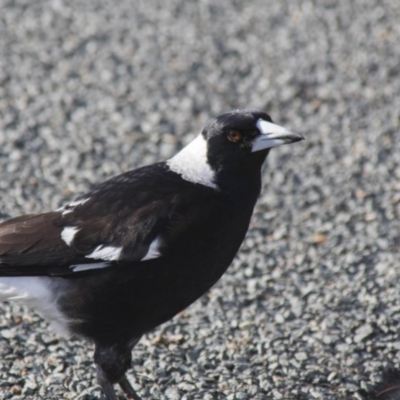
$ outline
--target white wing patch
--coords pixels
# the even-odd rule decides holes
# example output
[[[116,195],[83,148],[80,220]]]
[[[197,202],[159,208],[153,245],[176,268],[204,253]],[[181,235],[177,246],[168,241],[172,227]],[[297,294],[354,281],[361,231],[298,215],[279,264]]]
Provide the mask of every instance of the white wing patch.
[[[171,171],[178,173],[184,179],[191,182],[201,184],[218,190],[218,188],[215,182],[215,173],[210,166],[207,159],[207,140],[200,134],[177,154],[166,162]]]
[[[144,261],[157,258],[161,256],[160,248],[161,246],[161,241],[158,236],[157,238],[153,240],[153,241],[150,245],[148,251],[145,256],[140,260],[143,261]]]
[[[99,245],[93,252],[88,255],[86,255],[86,258],[90,258],[97,259],[113,261],[113,260],[117,260],[120,258],[123,247],[119,247],[107,246]]]
[[[61,237],[64,242],[69,246],[70,246],[76,234],[79,230],[79,228],[77,227],[65,227],[61,233]]]
[[[72,212],[77,206],[82,205],[88,201],[89,199],[90,201],[90,197],[88,198],[86,198],[74,201],[69,203],[64,206],[56,210],[58,211],[62,211],[62,214],[63,216],[67,214]]]
[[[94,269],[98,269],[107,268],[110,264],[111,263],[104,262],[103,263],[83,264],[71,265],[70,268],[71,268],[73,272],[80,272]]]

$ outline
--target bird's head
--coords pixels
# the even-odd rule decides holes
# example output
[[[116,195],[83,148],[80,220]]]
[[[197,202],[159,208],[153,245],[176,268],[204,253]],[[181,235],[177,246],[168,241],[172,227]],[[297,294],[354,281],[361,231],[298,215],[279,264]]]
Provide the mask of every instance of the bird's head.
[[[249,110],[242,111],[234,111],[217,116],[208,122],[201,134],[204,140],[207,144],[207,156],[208,162],[212,168],[216,171],[223,169],[231,168],[240,170],[249,166],[254,166],[260,168],[268,153],[270,148],[285,144],[291,143],[304,139],[301,135],[294,133],[287,129],[273,123],[269,115],[264,112]]]
[[[303,140],[302,136],[287,129],[273,123],[269,115],[264,112],[251,110],[239,110],[219,115],[208,122],[199,136],[168,162],[170,169],[182,175],[184,179],[218,189],[221,187],[221,183],[231,181],[237,178],[242,180],[257,179],[260,173],[261,167],[270,149],[277,146]]]

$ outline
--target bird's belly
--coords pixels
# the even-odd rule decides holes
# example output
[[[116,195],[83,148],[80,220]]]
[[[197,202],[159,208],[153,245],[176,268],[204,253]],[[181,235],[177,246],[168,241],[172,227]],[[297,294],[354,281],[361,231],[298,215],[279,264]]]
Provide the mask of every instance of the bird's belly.
[[[191,304],[214,285],[230,265],[239,248],[247,229],[247,223],[241,224],[231,223],[235,232],[228,234],[228,226],[221,226],[219,232],[204,232],[200,243],[198,237],[185,237],[174,247],[160,257],[136,264],[122,263],[96,276],[71,279],[68,289],[68,295],[60,298],[59,303],[63,311],[73,322],[72,328],[75,332],[102,342],[118,336],[122,340],[140,336],[171,318]]]
[[[191,304],[213,286],[229,265],[231,260],[226,260],[225,263],[207,260],[207,262],[197,262],[185,263],[181,261],[169,265],[153,263],[129,270],[129,266],[124,272],[122,265],[120,270],[95,277],[71,280],[71,287],[68,291],[68,297],[60,298],[60,305],[72,324],[71,326],[74,332],[99,341],[106,341],[110,338],[119,337],[123,340],[140,336],[170,319]]]

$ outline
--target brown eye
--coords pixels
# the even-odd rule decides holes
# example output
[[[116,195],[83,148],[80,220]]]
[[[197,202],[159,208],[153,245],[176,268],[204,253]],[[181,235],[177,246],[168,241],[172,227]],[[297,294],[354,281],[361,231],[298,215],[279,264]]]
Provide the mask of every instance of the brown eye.
[[[239,142],[242,138],[242,137],[241,133],[235,130],[230,130],[228,134],[228,139],[233,142]]]

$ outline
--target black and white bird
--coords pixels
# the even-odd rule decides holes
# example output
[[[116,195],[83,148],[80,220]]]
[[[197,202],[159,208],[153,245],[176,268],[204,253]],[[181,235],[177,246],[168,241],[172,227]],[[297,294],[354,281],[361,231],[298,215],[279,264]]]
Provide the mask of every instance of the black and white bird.
[[[129,398],[139,399],[125,375],[131,364],[131,351],[143,335],[183,310],[213,286],[232,262],[245,236],[256,201],[261,189],[261,168],[271,147],[301,141],[303,137],[273,123],[269,115],[261,111],[245,110],[222,114],[209,121],[197,138],[169,160],[129,171],[106,181],[62,208],[52,212],[17,217],[0,223],[0,299],[21,301],[34,308],[51,322],[59,332],[83,336],[95,344],[94,360],[97,368],[98,381],[108,400],[117,399],[113,384],[118,384]]]

